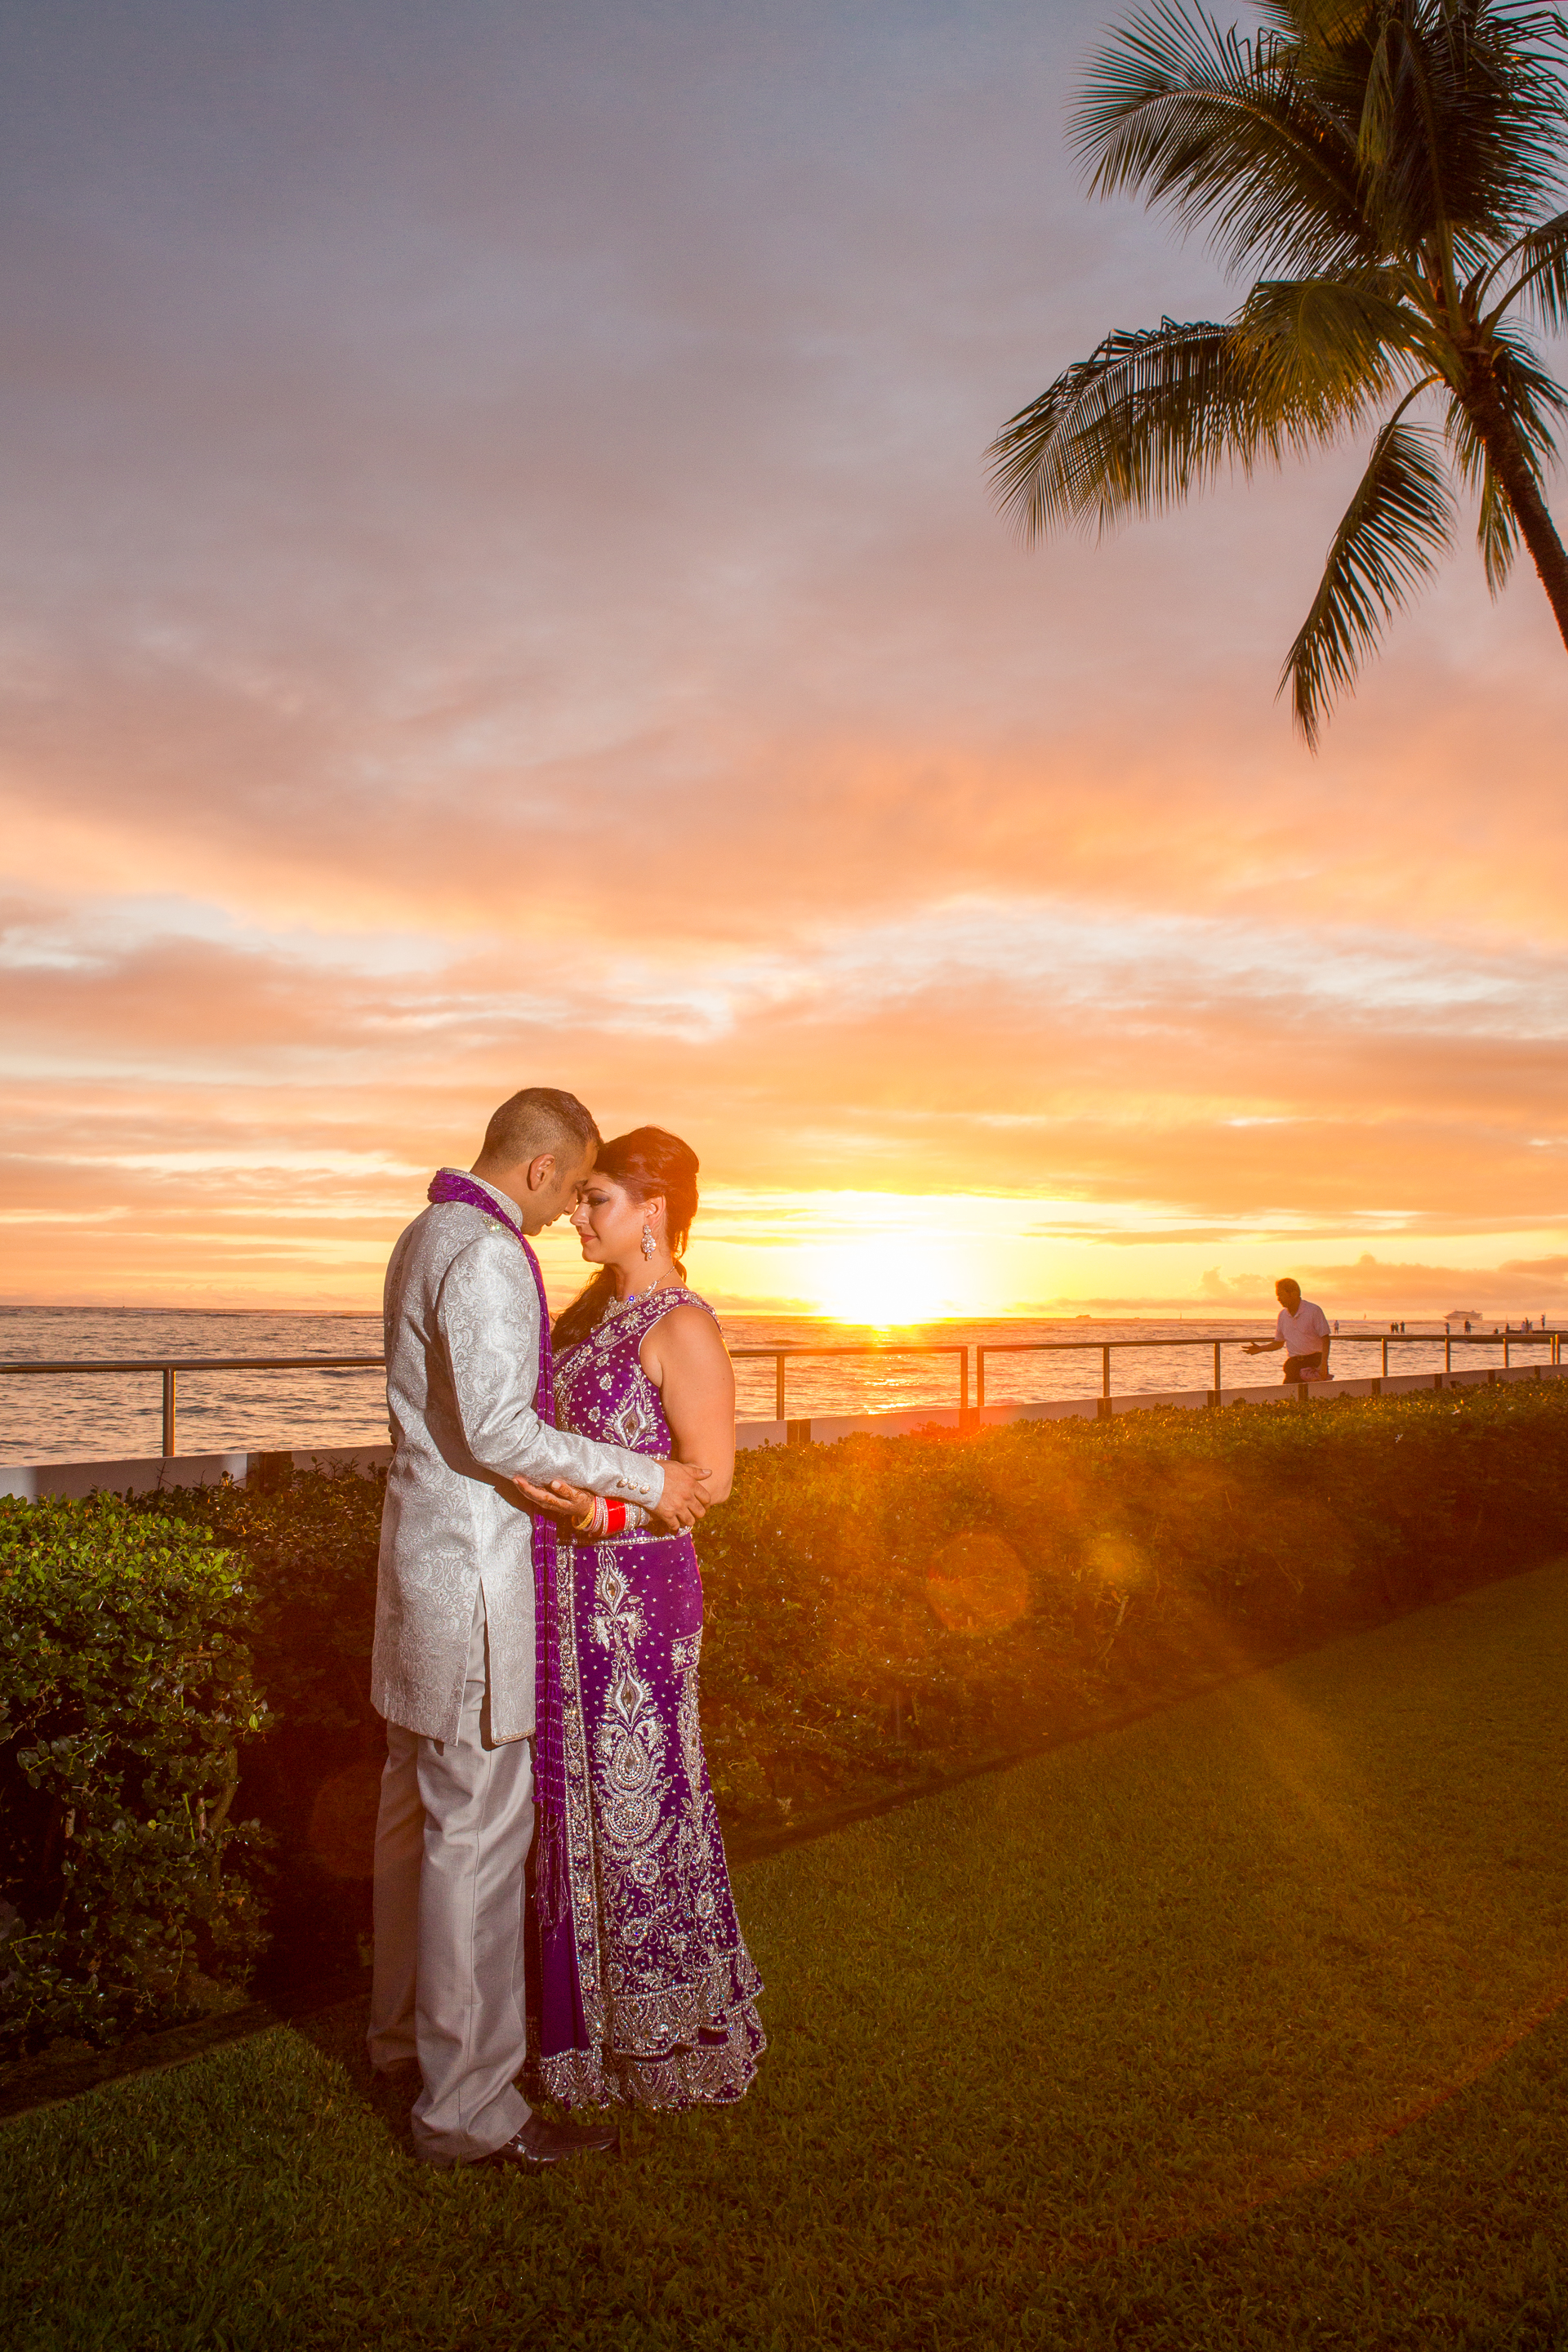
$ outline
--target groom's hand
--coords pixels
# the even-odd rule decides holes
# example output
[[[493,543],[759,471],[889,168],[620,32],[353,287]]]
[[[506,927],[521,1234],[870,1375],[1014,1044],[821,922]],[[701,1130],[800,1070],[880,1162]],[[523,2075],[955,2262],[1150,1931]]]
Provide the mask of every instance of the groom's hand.
[[[660,1502],[651,1514],[652,1520],[676,1533],[690,1528],[704,1516],[707,1506],[704,1491],[712,1475],[708,1469],[670,1459],[664,1461],[664,1484]]]
[[[557,1517],[581,1515],[594,1499],[588,1492],[577,1488],[563,1481],[554,1481],[549,1488],[540,1486],[514,1473],[513,1482],[531,1510],[546,1512]]]

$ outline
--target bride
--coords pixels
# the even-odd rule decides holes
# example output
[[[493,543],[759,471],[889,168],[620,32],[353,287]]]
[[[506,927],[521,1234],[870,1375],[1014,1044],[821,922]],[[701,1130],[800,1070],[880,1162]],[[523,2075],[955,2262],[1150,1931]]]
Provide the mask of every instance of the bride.
[[[564,1882],[539,1891],[542,2008],[540,2080],[545,2092],[568,2106],[616,2103],[658,2108],[734,2102],[746,2092],[766,2042],[753,2004],[762,1983],[740,1933],[701,1740],[698,1698],[703,1596],[692,1536],[658,1533],[638,1509],[557,1486],[555,1494],[573,1507],[556,1580],[564,1783]],[[602,1145],[572,1217],[586,1260],[601,1269],[553,1326],[557,1424],[633,1450],[710,1465],[709,1504],[728,1496],[734,1465],[734,1374],[712,1311],[685,1286],[680,1255],[697,1204],[697,1156],[667,1130],[646,1126]]]

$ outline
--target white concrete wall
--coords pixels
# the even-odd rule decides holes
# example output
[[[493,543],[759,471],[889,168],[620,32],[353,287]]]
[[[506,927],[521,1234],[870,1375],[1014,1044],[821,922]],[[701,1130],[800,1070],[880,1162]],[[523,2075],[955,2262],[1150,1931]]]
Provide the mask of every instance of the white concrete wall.
[[[175,1457],[136,1457],[114,1461],[0,1466],[0,1494],[33,1500],[58,1496],[81,1497],[95,1490],[114,1493],[158,1491],[163,1487],[219,1484],[226,1476],[238,1486],[247,1484],[252,1465],[279,1456],[258,1454],[230,1453]],[[289,1457],[300,1467],[341,1467],[347,1464],[364,1470],[390,1465],[392,1447],[300,1449]]]

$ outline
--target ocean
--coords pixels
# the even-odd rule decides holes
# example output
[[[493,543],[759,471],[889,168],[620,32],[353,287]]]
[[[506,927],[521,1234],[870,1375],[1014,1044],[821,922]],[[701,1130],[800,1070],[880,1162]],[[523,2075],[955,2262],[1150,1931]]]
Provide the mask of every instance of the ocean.
[[[974,1346],[1072,1341],[1082,1352],[991,1357],[986,1365],[988,1403],[1061,1399],[1100,1392],[1102,1342],[1130,1339],[1157,1343],[1112,1356],[1112,1389],[1118,1395],[1209,1386],[1213,1342],[1272,1335],[1265,1319],[1163,1321],[1148,1318],[949,1322],[886,1333],[811,1318],[775,1318],[725,1313],[720,1318],[731,1348],[880,1346],[879,1354],[792,1362],[787,1369],[786,1409],[790,1417],[876,1413],[958,1402],[956,1359],[897,1352],[898,1342],[970,1348],[970,1402],[974,1402]],[[0,1361],[380,1353],[382,1323],[374,1314],[0,1307]],[[384,1444],[384,1402],[379,1372],[255,1370],[183,1374],[178,1382],[178,1452],[187,1454]],[[0,1464],[97,1460],[157,1454],[161,1450],[161,1382],[155,1373],[0,1378]],[[775,1412],[773,1364],[742,1360],[736,1365],[741,1420],[773,1420]],[[1380,1370],[1380,1327],[1347,1324],[1336,1342],[1336,1361],[1349,1377]],[[1391,1351],[1391,1369],[1408,1373],[1443,1367],[1441,1327]],[[1226,1385],[1277,1385],[1279,1358],[1249,1359],[1226,1348]],[[1501,1360],[1500,1353],[1454,1342],[1455,1370]],[[1545,1360],[1549,1345],[1514,1339],[1513,1361]]]

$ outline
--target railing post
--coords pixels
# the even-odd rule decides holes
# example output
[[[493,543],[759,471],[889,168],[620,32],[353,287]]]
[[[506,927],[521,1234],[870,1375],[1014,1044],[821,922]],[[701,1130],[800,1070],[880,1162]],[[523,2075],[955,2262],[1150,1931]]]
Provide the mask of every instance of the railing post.
[[[1510,1343],[1507,1327],[1505,1327],[1503,1365],[1505,1369],[1510,1368]]]
[[[1386,1378],[1388,1374],[1389,1365],[1389,1344],[1386,1336],[1382,1339],[1382,1354],[1381,1368],[1382,1377]]]
[[[1217,1407],[1220,1402],[1222,1384],[1221,1342],[1216,1339],[1213,1344],[1214,1378],[1213,1381],[1214,1402]]]
[[[1445,1339],[1445,1374],[1451,1373],[1451,1352],[1452,1339],[1451,1331],[1446,1326]]]
[[[785,1357],[782,1350],[775,1354],[775,1419],[782,1423],[785,1420]]]
[[[969,1348],[966,1343],[959,1349],[960,1363],[960,1404],[961,1424],[967,1416],[969,1401]]]
[[[1111,1343],[1102,1343],[1102,1398],[1109,1401],[1111,1395]]]
[[[984,1379],[985,1347],[977,1344],[975,1350],[975,1407],[977,1412],[984,1410],[985,1400]]]
[[[162,1452],[164,1459],[174,1458],[176,1451],[176,1370],[174,1365],[164,1365],[163,1369]]]

